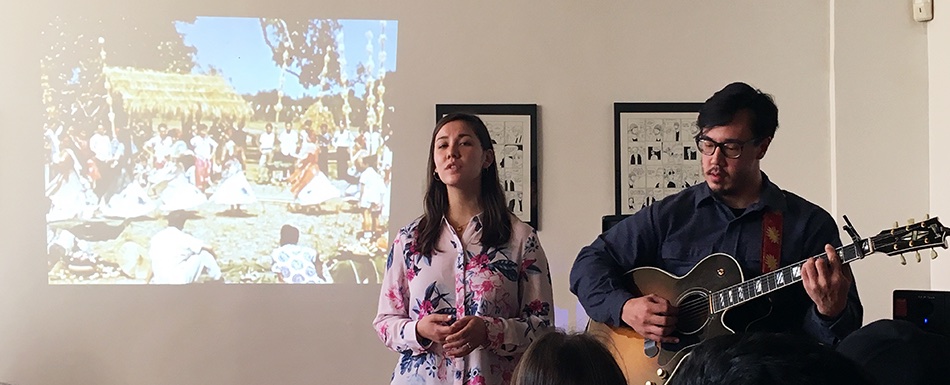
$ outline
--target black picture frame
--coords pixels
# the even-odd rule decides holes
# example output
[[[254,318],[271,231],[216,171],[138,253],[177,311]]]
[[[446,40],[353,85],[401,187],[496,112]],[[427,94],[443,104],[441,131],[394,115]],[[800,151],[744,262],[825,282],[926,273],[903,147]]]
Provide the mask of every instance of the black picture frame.
[[[614,106],[615,152],[615,215],[630,215],[654,202],[691,185],[702,182],[701,168],[693,137],[698,131],[695,120],[703,103],[689,102],[616,102]]]
[[[509,209],[524,222],[539,230],[539,217],[538,208],[539,200],[537,136],[538,130],[538,104],[436,104],[436,122],[447,114],[455,112],[465,112],[479,116],[485,123],[495,143],[495,157]]]

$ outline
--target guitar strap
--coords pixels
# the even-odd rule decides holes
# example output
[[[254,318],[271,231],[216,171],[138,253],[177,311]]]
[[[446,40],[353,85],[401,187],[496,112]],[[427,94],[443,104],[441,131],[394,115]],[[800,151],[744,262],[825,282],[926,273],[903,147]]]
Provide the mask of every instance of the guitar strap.
[[[782,215],[780,211],[776,210],[771,210],[764,215],[762,223],[762,248],[761,265],[762,273],[768,273],[778,269],[781,255],[782,231]]]

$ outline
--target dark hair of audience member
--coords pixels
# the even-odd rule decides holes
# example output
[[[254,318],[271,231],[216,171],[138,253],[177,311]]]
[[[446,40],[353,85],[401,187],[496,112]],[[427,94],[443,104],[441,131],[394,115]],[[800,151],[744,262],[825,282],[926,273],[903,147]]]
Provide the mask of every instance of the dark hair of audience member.
[[[860,366],[881,384],[895,384],[916,385],[950,383],[950,337],[925,331],[913,323],[903,320],[882,319],[871,323],[850,334],[835,347],[837,351]]]
[[[694,348],[675,372],[668,385],[752,385],[764,384],[787,385],[829,385],[836,384],[869,385],[877,384],[871,377],[854,363],[829,347],[820,344],[806,336],[787,334],[763,333],[746,333],[720,336],[706,340]]]
[[[606,385],[626,385],[624,374],[607,348],[599,341],[589,334],[567,334],[561,331],[552,331],[535,340],[526,350],[515,370],[511,385],[585,385],[589,384]]]

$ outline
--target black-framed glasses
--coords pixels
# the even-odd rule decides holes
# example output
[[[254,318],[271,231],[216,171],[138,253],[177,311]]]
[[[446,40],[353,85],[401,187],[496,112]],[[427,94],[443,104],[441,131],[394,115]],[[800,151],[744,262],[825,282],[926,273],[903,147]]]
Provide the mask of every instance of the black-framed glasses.
[[[698,149],[703,155],[712,156],[718,148],[725,157],[732,159],[736,159],[740,157],[743,149],[746,144],[751,143],[755,144],[759,142],[761,138],[753,138],[745,141],[731,140],[727,140],[721,143],[717,142],[706,136],[701,136],[696,138],[696,144]]]

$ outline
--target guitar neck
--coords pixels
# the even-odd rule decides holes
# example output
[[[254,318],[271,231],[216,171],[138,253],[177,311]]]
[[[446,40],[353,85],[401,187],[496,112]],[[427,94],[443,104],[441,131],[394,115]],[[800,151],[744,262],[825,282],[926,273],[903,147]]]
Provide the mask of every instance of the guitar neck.
[[[773,271],[724,289],[711,293],[710,302],[712,313],[718,313],[799,282],[802,280],[801,271],[805,260]],[[874,246],[877,236],[869,239],[862,239],[857,243],[837,248],[836,251],[841,258],[843,264],[847,264],[874,252]],[[826,258],[826,254],[821,253],[812,258]]]

